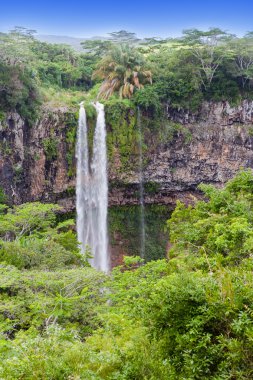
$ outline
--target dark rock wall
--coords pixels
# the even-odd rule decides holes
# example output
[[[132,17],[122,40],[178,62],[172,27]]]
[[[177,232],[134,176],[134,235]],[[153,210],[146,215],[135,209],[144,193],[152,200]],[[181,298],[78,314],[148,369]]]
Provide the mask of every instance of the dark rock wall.
[[[215,103],[203,103],[202,107],[198,113],[192,114],[182,110],[167,110],[168,121],[180,123],[190,132],[190,138],[186,141],[180,129],[172,139],[158,144],[156,150],[151,152],[147,151],[144,171],[145,193],[145,204],[165,204],[173,207],[177,198],[189,202],[199,194],[196,190],[199,182],[211,183],[221,186],[241,168],[246,167],[253,167],[253,102],[244,100],[240,105],[232,107],[227,102]],[[15,113],[8,114],[6,120],[0,121],[0,185],[8,196],[10,203],[19,203],[37,200],[59,202],[67,210],[73,210],[75,203],[74,189],[75,185],[74,173],[70,166],[75,166],[74,149],[68,142],[70,127],[73,131],[76,127],[76,119],[72,119],[72,126],[69,120],[69,110],[62,108],[51,110],[45,108],[42,112],[41,117],[31,128]],[[133,205],[138,204],[139,178],[137,167],[121,174],[114,172],[114,165],[109,163],[110,183],[109,201],[110,205]],[[45,140],[55,143],[57,154],[49,158],[45,148]],[[72,155],[72,165],[68,158]]]

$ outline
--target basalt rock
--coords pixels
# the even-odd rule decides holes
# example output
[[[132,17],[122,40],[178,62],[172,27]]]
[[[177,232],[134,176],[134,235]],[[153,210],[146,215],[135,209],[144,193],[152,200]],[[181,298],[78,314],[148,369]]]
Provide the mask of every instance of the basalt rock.
[[[253,167],[253,101],[246,100],[237,106],[231,106],[228,102],[210,103],[205,102],[197,113],[191,113],[184,110],[167,109],[168,122],[181,123],[188,130],[190,137],[186,140],[183,132],[179,129],[172,139],[158,143],[155,150],[147,151],[143,176],[144,181],[145,203],[150,204],[164,204],[173,207],[177,198],[188,203],[200,196],[197,187],[201,182],[210,183],[221,186],[237,172],[240,168]],[[17,113],[9,113],[4,120],[0,122],[0,185],[8,197],[9,203],[15,204],[37,200],[51,202],[59,202],[67,212],[75,209],[75,181],[74,170],[75,166],[74,143],[70,141],[69,133],[71,128],[73,138],[77,121],[74,117],[69,121],[70,114],[74,115],[77,110],[69,110],[65,108],[50,109],[45,107],[41,113],[40,119],[32,126],[27,125]],[[109,163],[109,182],[110,186],[109,199],[109,205],[133,205],[139,203],[139,184],[138,165],[124,172],[116,170],[119,166],[120,157],[115,153],[115,160]]]

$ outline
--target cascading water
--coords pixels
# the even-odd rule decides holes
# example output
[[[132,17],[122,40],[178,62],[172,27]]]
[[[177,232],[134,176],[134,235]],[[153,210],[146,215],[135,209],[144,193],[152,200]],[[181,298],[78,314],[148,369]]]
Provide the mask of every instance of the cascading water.
[[[145,256],[145,213],[144,196],[143,175],[143,159],[142,142],[143,144],[142,137],[142,128],[140,110],[138,107],[137,122],[137,123],[139,134],[139,190],[140,196],[139,194],[140,210],[140,255],[143,259]]]
[[[87,127],[85,111],[82,103],[80,104],[77,145],[76,149],[77,167],[76,203],[77,215],[77,233],[80,244],[81,252],[85,253],[87,249],[90,249],[93,257],[90,261],[92,266],[100,270],[107,272],[109,268],[108,241],[107,234],[107,218],[108,196],[107,163],[106,140],[106,134],[104,106],[98,102],[94,104],[97,112],[97,121],[94,136],[93,149],[93,153],[91,165],[89,165],[89,155],[87,133]]]
[[[81,252],[84,254],[89,241],[89,221],[90,217],[89,213],[90,209],[89,204],[89,193],[90,189],[89,182],[90,178],[89,171],[89,158],[88,149],[87,130],[86,115],[84,107],[82,102],[80,105],[79,117],[78,130],[76,151],[77,167],[76,199],[77,221],[77,234],[78,240],[81,244]]]
[[[108,197],[107,163],[106,138],[106,132],[105,119],[104,106],[97,102],[95,106],[97,113],[97,120],[93,144],[93,155],[91,168],[92,176],[92,199],[95,207],[93,209],[92,221],[94,234],[93,250],[94,254],[92,261],[93,266],[107,272],[109,269],[108,246],[107,229],[107,219]]]

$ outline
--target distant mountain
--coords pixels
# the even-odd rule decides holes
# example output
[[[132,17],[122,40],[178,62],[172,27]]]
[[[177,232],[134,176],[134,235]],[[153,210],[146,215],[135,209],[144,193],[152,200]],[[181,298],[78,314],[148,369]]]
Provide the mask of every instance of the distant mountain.
[[[104,40],[107,38],[99,36],[95,36],[90,38],[79,38],[66,36],[48,35],[36,35],[35,37],[40,41],[49,43],[54,44],[65,44],[69,45],[74,49],[78,51],[82,51],[83,50],[81,44],[82,41],[89,40],[95,40],[97,39]]]

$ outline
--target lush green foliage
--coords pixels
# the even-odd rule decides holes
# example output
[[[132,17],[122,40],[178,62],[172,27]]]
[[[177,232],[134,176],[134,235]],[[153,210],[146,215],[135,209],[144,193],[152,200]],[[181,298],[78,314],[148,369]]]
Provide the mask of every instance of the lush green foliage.
[[[58,144],[56,139],[54,139],[51,137],[52,138],[47,138],[43,140],[43,145],[47,160],[50,161],[51,161],[57,158],[58,150]]]
[[[97,61],[86,55],[74,52],[71,48],[66,45],[54,45],[41,42],[37,40],[33,37],[34,31],[27,30],[23,28],[17,28],[7,34],[0,33],[0,110],[7,111],[11,111],[16,110],[22,117],[33,123],[37,116],[36,110],[45,97],[50,100],[50,93],[52,88],[56,90],[67,89],[69,90],[76,89],[88,90],[91,86],[91,77]],[[55,92],[51,96],[55,98]]]
[[[136,89],[142,88],[145,83],[152,83],[151,72],[145,69],[144,63],[144,59],[141,54],[137,52],[138,51],[131,46],[124,44],[113,46],[108,54],[99,62],[97,70],[94,73],[94,77],[104,80],[101,86],[98,96],[107,99],[114,93],[118,92],[120,98],[130,98]]]
[[[179,203],[169,222],[171,240],[173,247],[170,251],[170,259],[154,261],[144,265],[137,257],[127,258],[124,265],[116,268],[107,276],[90,268],[63,268],[49,271],[43,269],[23,270],[2,263],[0,269],[0,325],[1,329],[0,350],[0,377],[7,380],[18,379],[51,379],[130,380],[137,379],[150,380],[251,379],[253,375],[252,339],[253,335],[253,311],[252,246],[250,242],[252,231],[252,209],[253,175],[251,171],[240,173],[221,190],[208,186],[201,186],[207,197],[207,202],[200,201],[188,208]],[[23,229],[24,220],[28,218],[29,226],[23,231],[26,240],[35,235],[42,239],[49,236],[54,236],[56,219],[52,205],[34,205],[34,209],[28,204],[6,213],[5,206],[1,206],[2,236],[13,230],[14,237]],[[63,222],[58,229],[63,230],[69,226],[69,222]],[[42,225],[38,220],[43,215]],[[55,252],[55,263],[58,258]]]
[[[74,220],[68,220],[58,224],[55,212],[60,208],[58,206],[50,204],[29,203],[9,209],[3,205],[1,207],[2,212],[0,216],[0,261],[13,265],[20,269],[27,268],[40,267],[46,269],[53,269],[62,267],[80,265],[84,261],[78,252],[76,237],[70,227],[74,225]]]
[[[49,44],[35,40],[33,31],[17,28],[7,34],[0,34],[0,111],[16,110],[26,119],[33,122],[37,115],[35,110],[43,100],[71,104],[80,102],[85,96],[88,100],[98,95],[107,99],[114,94],[120,97],[134,97],[134,102],[149,113],[151,117],[156,117],[162,113],[162,104],[166,104],[173,108],[184,108],[196,111],[203,100],[226,100],[235,103],[244,98],[252,97],[253,53],[253,37],[251,32],[240,39],[217,28],[204,31],[194,29],[183,31],[183,38],[162,40],[156,39],[139,40],[134,34],[123,31],[112,33],[109,38],[102,41],[94,40],[83,42],[84,53],[76,52],[66,45]]]
[[[79,254],[73,219],[59,222],[59,208],[51,204],[30,203],[10,208],[2,204],[7,200],[4,192],[0,190],[0,379],[19,379],[152,380],[253,379],[253,281],[252,277],[253,225],[253,176],[251,171],[242,172],[223,189],[202,185],[206,200],[187,207],[179,203],[168,223],[170,238],[169,258],[145,264],[137,257],[127,258],[122,266],[115,268],[109,276],[88,268],[87,258]],[[138,106],[142,117],[144,166],[147,140],[151,149],[157,143],[171,142],[176,134],[182,134],[188,143],[191,138],[190,131],[178,124],[165,122],[163,106],[197,110],[203,100],[227,100],[236,102],[246,97],[252,97],[253,63],[253,39],[252,32],[240,39],[215,28],[208,31],[190,30],[184,32],[181,39],[160,41],[156,39],[138,41],[135,36],[124,31],[112,34],[109,40],[84,43],[85,52],[81,54],[63,45],[50,45],[34,40],[33,31],[19,29],[0,36],[0,121],[4,120],[6,111],[16,111],[31,124],[36,119],[40,101],[45,100],[74,105],[84,98],[88,102],[104,92],[106,112],[108,131],[108,152],[117,171],[124,172],[132,168],[137,162],[140,146],[140,132],[138,126]],[[161,219],[167,218],[167,210],[161,207],[158,219],[155,208],[146,209],[146,234],[151,234],[153,238],[146,238],[146,261],[161,257],[166,245]],[[133,208],[128,215],[112,210],[110,224],[112,231],[130,242],[131,254],[139,251],[136,234],[139,230],[138,208]],[[67,118],[66,150],[69,175],[73,175],[77,116],[71,111]],[[57,158],[57,141],[51,137],[42,141],[47,161]],[[95,118],[94,107],[86,105],[90,142]],[[16,184],[22,179],[22,168],[18,165],[14,166]],[[148,194],[158,191],[154,183],[147,183],[144,190]],[[9,155],[10,147],[1,143],[3,154]],[[160,233],[153,236],[154,228]]]
[[[170,239],[175,244],[171,254],[182,251],[202,255],[207,255],[214,258],[224,265],[229,264],[237,265],[245,258],[250,257],[253,245],[252,202],[253,177],[250,169],[248,171],[239,173],[233,180],[229,182],[223,190],[219,190],[210,185],[201,185],[200,187],[208,199],[208,202],[199,202],[193,207],[191,206],[187,207],[179,202],[171,218],[168,223],[170,228]]]
[[[36,83],[31,71],[27,68],[22,69],[18,66],[10,66],[0,60],[0,110],[7,111],[11,111],[16,110],[20,115],[26,119],[31,122],[35,120],[37,116],[36,109],[40,103],[40,99]]]
[[[127,99],[120,100],[116,98],[112,98],[105,103],[106,117],[106,122],[110,132],[107,134],[107,143],[109,159],[111,159],[116,156],[120,157],[120,161],[117,169],[122,172],[131,166],[131,161],[135,162],[135,157],[138,150],[138,140],[139,134],[137,126],[137,119],[136,110],[133,104]]]

